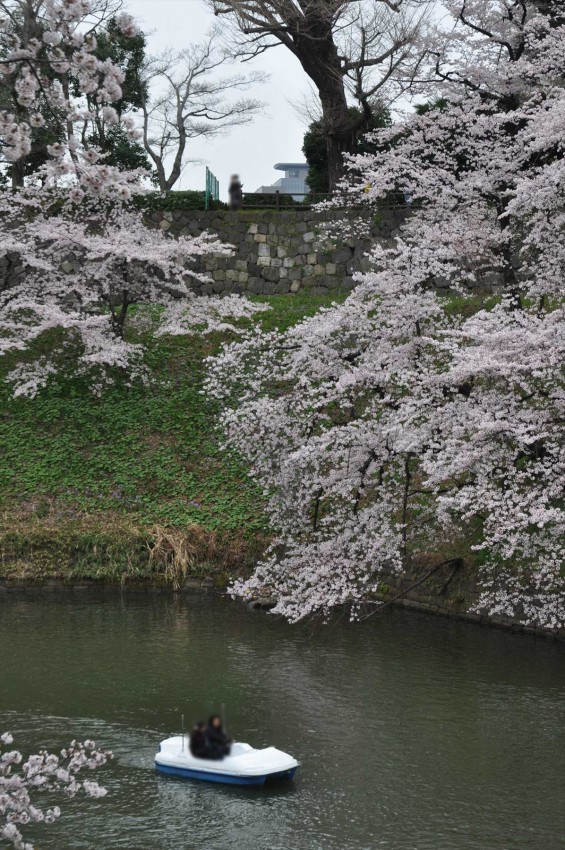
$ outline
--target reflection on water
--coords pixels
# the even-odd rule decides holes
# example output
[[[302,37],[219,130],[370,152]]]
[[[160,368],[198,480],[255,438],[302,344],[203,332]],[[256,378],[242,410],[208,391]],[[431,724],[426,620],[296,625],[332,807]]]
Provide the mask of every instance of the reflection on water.
[[[225,600],[134,594],[26,596],[0,598],[0,729],[12,729],[22,749],[59,748],[75,736],[91,736],[116,753],[116,760],[97,777],[111,792],[105,799],[67,802],[60,822],[32,833],[43,850],[236,850],[539,850],[565,850],[565,646],[395,610],[361,625],[291,626]],[[256,746],[272,744],[295,755],[303,763],[295,781],[257,789],[240,789],[157,776],[152,761],[159,740],[178,730],[182,712],[188,721],[221,710],[224,704],[229,733]]]

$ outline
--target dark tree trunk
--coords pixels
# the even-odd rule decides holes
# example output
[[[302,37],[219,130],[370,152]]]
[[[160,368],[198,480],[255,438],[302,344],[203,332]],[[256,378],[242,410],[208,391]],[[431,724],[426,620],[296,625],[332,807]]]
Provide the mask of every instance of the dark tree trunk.
[[[25,160],[21,159],[11,164],[11,173],[12,189],[16,189],[20,188],[24,186],[24,161]]]
[[[340,139],[334,134],[326,136],[329,192],[333,192],[336,188],[343,175],[344,166],[343,155]]]
[[[297,34],[294,39],[294,52],[307,74],[317,87],[320,99],[327,150],[329,187],[330,192],[334,191],[344,172],[344,153],[354,152],[355,140],[363,122],[363,118],[352,120],[348,107],[340,58],[333,38],[333,34],[329,28],[324,35],[320,35],[319,31],[314,33],[315,37],[305,36]]]

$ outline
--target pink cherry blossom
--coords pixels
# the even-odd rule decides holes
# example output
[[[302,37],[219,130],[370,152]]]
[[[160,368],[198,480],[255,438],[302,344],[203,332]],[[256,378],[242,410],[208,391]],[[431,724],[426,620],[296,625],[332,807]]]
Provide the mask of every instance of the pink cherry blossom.
[[[106,164],[99,149],[85,145],[81,129],[91,117],[84,94],[94,95],[105,121],[116,124],[120,118],[111,103],[121,98],[124,73],[110,61],[95,57],[96,38],[80,30],[91,7],[87,0],[46,0],[40,11],[45,32],[41,43],[33,39],[9,46],[7,61],[0,61],[0,72],[11,78],[20,109],[17,115],[0,112],[0,152],[6,162],[17,162],[31,153],[31,128],[43,125],[39,107],[46,103],[62,116],[61,139],[46,148],[52,160],[19,192],[0,194],[0,211],[3,221],[0,252],[20,272],[9,274],[0,296],[0,355],[16,351],[23,355],[8,375],[16,395],[33,395],[58,375],[59,367],[69,352],[74,352],[74,374],[89,374],[93,391],[99,393],[119,375],[128,381],[147,380],[143,345],[126,338],[132,305],[137,305],[137,320],[143,319],[143,308],[161,308],[159,333],[187,333],[235,326],[233,322],[266,308],[241,298],[197,298],[193,283],[208,283],[210,278],[194,269],[198,259],[208,254],[225,255],[232,250],[207,234],[194,238],[173,239],[162,230],[146,227],[142,213],[133,209],[131,198],[144,192],[142,172],[122,172]],[[48,354],[33,360],[28,351],[36,338],[56,329],[62,332],[62,342]],[[138,32],[130,15],[119,15],[117,24],[128,37]],[[56,76],[47,80],[36,73],[39,60],[48,62]],[[124,127],[132,138],[137,132],[130,120]]]
[[[416,86],[429,102],[440,98],[439,107],[372,134],[374,152],[352,157],[340,194],[347,200],[378,206],[409,191],[411,203],[396,239],[374,247],[370,255],[371,271],[356,276],[358,286],[343,304],[326,310],[283,333],[257,333],[230,345],[212,363],[207,390],[225,404],[222,420],[226,443],[243,454],[264,494],[274,533],[273,543],[252,577],[234,584],[235,595],[270,593],[278,600],[274,610],[293,621],[346,604],[354,614],[379,609],[374,597],[382,581],[461,552],[470,546],[479,554],[477,610],[554,630],[565,626],[565,514],[564,382],[565,342],[563,283],[565,276],[565,25],[530,4],[486,0],[447,2],[453,20],[427,37],[427,58]],[[494,287],[498,301],[456,312],[437,286],[456,292],[463,303],[469,293]],[[327,237],[339,240],[359,228],[355,220],[339,224]]]
[[[0,835],[17,850],[33,850],[32,844],[25,842],[20,828],[32,822],[50,824],[62,815],[58,805],[43,810],[32,801],[38,793],[62,793],[71,798],[82,789],[86,797],[99,798],[107,795],[107,790],[94,781],[86,780],[81,783],[76,780],[76,774],[85,767],[93,770],[105,765],[112,757],[112,752],[97,749],[93,740],[83,742],[73,741],[70,747],[52,755],[46,751],[30,756],[24,761],[19,751],[3,752],[0,747]],[[6,746],[13,742],[13,734],[6,732],[0,736],[0,742]]]

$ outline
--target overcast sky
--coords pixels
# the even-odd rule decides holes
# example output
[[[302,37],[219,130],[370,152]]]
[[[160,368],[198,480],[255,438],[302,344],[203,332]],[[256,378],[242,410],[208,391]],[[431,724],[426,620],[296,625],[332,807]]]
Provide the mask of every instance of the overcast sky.
[[[196,139],[191,141],[190,158],[204,160],[202,165],[189,165],[175,188],[204,188],[206,164],[220,181],[221,196],[225,198],[230,173],[239,173],[246,191],[254,191],[263,184],[270,184],[283,174],[273,170],[274,163],[284,161],[305,161],[301,149],[305,126],[290,102],[301,101],[309,90],[306,78],[298,62],[283,46],[268,51],[248,65],[252,68],[268,72],[271,78],[264,84],[255,86],[248,94],[265,102],[265,107],[251,124],[236,128],[226,136],[208,141]],[[199,42],[216,20],[202,0],[128,0],[127,8],[136,18],[145,32],[149,34],[149,53],[158,52],[167,47],[180,49]]]

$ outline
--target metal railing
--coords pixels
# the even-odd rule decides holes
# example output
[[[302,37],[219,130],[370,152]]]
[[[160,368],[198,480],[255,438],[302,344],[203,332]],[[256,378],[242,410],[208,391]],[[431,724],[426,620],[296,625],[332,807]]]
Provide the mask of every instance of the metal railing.
[[[243,192],[243,199],[242,208],[256,208],[277,210],[308,209],[332,197],[331,193],[323,193],[315,192],[301,193],[295,192],[291,194],[277,191],[273,193],[257,193]]]
[[[208,211],[210,204],[210,200],[219,201],[219,182],[213,173],[206,166],[206,183],[205,190],[204,209]]]
[[[327,193],[314,192],[289,194],[278,191],[274,193],[255,193],[243,192],[242,209],[264,209],[280,211],[291,210],[308,210],[325,201],[333,201],[332,206],[350,209],[367,208],[368,204],[364,203],[361,199]],[[381,198],[374,204],[377,209],[388,209],[409,208],[413,205],[411,200],[399,192],[386,198]],[[298,196],[302,200],[297,200]]]

